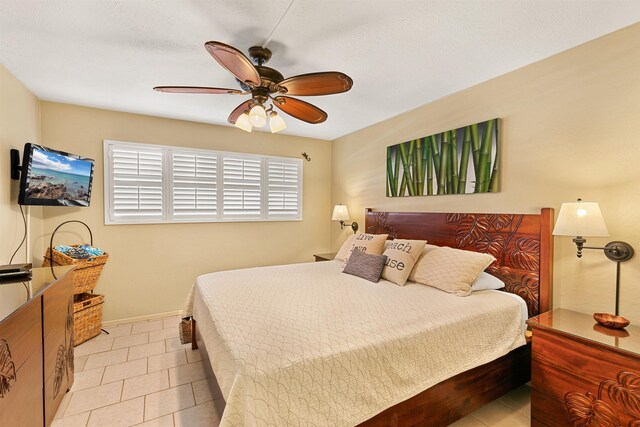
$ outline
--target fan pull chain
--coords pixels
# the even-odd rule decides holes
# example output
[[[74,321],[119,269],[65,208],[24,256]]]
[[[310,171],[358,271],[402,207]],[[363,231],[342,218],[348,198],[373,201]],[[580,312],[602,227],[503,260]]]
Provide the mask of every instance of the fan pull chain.
[[[291,0],[289,4],[280,18],[277,22],[267,38],[263,43],[261,47],[265,49],[271,40],[276,30],[284,18],[295,1],[296,0]]]

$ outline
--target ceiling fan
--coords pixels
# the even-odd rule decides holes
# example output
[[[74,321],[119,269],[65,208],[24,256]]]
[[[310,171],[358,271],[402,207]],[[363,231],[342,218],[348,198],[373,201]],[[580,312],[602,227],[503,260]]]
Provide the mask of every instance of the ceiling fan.
[[[352,79],[344,73],[332,71],[304,74],[286,78],[278,71],[264,65],[272,57],[272,52],[266,47],[254,46],[247,49],[256,66],[239,50],[229,45],[215,41],[205,42],[205,48],[221,66],[234,75],[242,90],[212,87],[172,86],[154,86],[155,91],[174,93],[224,94],[239,95],[251,95],[251,99],[244,102],[234,109],[228,117],[228,122],[250,133],[252,128],[265,126],[269,115],[271,131],[275,133],[287,127],[284,121],[274,110],[274,106],[293,117],[311,124],[320,124],[328,118],[327,113],[312,104],[290,96],[311,96],[337,94],[350,90],[353,84]],[[271,100],[271,106],[265,106]]]

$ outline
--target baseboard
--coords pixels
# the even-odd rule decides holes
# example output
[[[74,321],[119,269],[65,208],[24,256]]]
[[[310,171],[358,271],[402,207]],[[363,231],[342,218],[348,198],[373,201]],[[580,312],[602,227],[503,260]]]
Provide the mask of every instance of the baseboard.
[[[143,316],[134,317],[107,321],[103,321],[102,327],[114,326],[119,324],[132,323],[138,322],[158,319],[172,316],[176,316],[180,314],[181,310],[166,312]]]

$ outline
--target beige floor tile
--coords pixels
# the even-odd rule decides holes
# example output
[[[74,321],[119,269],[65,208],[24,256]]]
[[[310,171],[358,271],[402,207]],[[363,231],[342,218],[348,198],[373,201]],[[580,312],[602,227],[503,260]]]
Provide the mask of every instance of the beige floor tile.
[[[192,388],[190,384],[186,384],[175,388],[172,388],[145,396],[145,420],[149,420],[178,411],[195,405]]]
[[[85,412],[79,414],[67,417],[60,419],[56,419],[52,422],[51,427],[85,427],[90,414],[90,412]]]
[[[131,333],[132,324],[125,324],[123,325],[111,326],[104,329],[108,332],[111,337],[117,337],[121,336],[128,335]]]
[[[126,400],[152,393],[169,388],[168,370],[164,370],[160,371],[144,375],[134,377],[124,380],[124,383],[122,395],[122,400]]]
[[[174,427],[173,414],[169,414],[162,417],[151,420],[135,426],[133,427]]]
[[[133,361],[107,366],[103,375],[102,384],[121,380],[139,375],[143,375],[147,373],[147,358],[142,358]]]
[[[67,392],[62,399],[54,417],[54,419],[57,419],[62,418],[67,407],[72,394],[71,392]]]
[[[202,362],[196,362],[194,363],[175,367],[169,369],[169,378],[171,387],[173,387],[206,378],[207,375]]]
[[[114,350],[102,353],[93,354],[89,356],[83,370],[93,369],[106,366],[125,362],[127,360],[128,348]]]
[[[104,371],[103,367],[94,369],[88,370],[81,372],[74,372],[74,382],[70,391],[74,392],[93,387],[100,385]]]
[[[473,417],[485,424],[492,427],[530,427],[530,419],[522,415],[500,402],[496,400],[482,407],[471,414]]]
[[[159,354],[165,353],[165,341],[156,342],[129,347],[129,354],[128,361],[151,356]]]
[[[158,370],[165,369],[185,364],[187,363],[187,358],[183,349],[179,351],[172,352],[151,356],[148,359],[148,372],[153,372]]]
[[[218,425],[220,421],[220,417],[216,410],[213,402],[207,402],[207,403],[174,413],[174,421],[176,427],[209,427]]]
[[[155,320],[151,321],[143,322],[133,324],[132,327],[131,333],[134,334],[143,332],[147,332],[155,330],[159,330],[164,328],[162,320]]]
[[[95,340],[90,340],[83,343],[74,348],[74,356],[84,356],[92,354],[99,353],[111,350],[112,345],[114,338],[107,338],[105,339]]]
[[[449,425],[449,427],[486,427],[486,425],[470,415],[467,416]]]
[[[119,402],[122,388],[122,381],[112,383],[83,390],[73,393],[64,415],[66,417],[83,412],[92,410]]]
[[[187,358],[188,362],[191,363],[202,360],[202,357],[199,350],[194,350],[188,349],[186,350]]]
[[[531,410],[531,389],[530,385],[526,384],[502,396],[498,400],[522,415],[530,418]]]
[[[146,333],[141,333],[116,337],[114,339],[112,349],[116,349],[128,347],[136,345],[144,344],[149,342],[149,334],[145,332]]]
[[[149,332],[149,342],[164,340],[172,338],[178,337],[178,331],[177,327],[170,329],[163,329]]]
[[[208,402],[214,400],[214,397],[211,391],[208,383],[208,379],[203,379],[198,381],[192,382],[192,387],[193,387],[196,405]]]
[[[179,316],[174,316],[176,317],[172,317],[163,319],[163,328],[166,329],[175,329],[177,332],[178,326],[181,320]]]
[[[166,344],[167,352],[176,351],[180,349],[189,349],[191,348],[191,344],[181,344],[180,341],[179,337],[174,337],[176,338],[171,338],[166,340]]]
[[[87,427],[128,427],[143,421],[144,413],[144,397],[139,397],[135,399],[128,400],[92,411],[88,422]]]
[[[87,360],[88,360],[88,356],[77,356],[75,353],[75,348],[74,350],[74,372],[82,372],[83,370]]]

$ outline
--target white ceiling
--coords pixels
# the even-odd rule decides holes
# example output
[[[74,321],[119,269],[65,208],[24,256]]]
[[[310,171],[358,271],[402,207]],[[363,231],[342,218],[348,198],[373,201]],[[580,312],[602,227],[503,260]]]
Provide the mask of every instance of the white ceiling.
[[[640,0],[296,0],[268,46],[274,53],[268,65],[288,76],[310,72],[338,70],[354,78],[353,90],[344,94],[303,98],[328,112],[329,119],[321,125],[306,124],[284,115],[289,128],[283,133],[327,139],[333,139],[632,24],[640,21]],[[121,1],[99,0],[0,0],[0,61],[40,99],[223,125],[229,113],[246,98],[229,95],[166,94],[152,91],[154,85],[180,85],[238,87],[233,77],[218,65],[202,46],[208,40],[223,41],[243,51],[264,41],[287,6],[290,0],[137,0]]]

